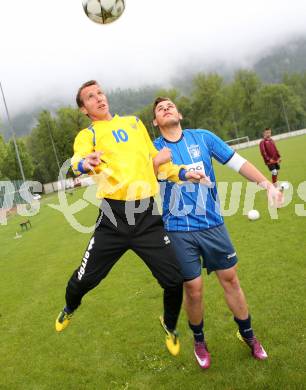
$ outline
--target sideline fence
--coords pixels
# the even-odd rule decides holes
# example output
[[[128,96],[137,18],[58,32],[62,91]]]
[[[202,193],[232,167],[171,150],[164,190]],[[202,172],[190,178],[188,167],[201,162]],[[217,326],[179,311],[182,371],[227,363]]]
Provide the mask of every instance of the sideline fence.
[[[276,140],[284,139],[292,137],[294,137],[306,134],[306,129],[300,129],[302,130],[298,130],[280,134],[272,136],[273,139]],[[230,145],[233,149],[237,150],[238,149],[242,149],[254,146],[259,144],[261,140],[262,139],[258,139],[256,140],[239,143],[234,145]],[[229,140],[232,141],[234,140]]]

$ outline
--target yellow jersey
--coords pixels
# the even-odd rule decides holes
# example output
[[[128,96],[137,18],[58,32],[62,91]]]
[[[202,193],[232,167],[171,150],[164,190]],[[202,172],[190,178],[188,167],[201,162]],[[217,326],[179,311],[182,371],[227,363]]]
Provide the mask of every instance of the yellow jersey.
[[[101,151],[101,164],[95,168],[93,172],[85,172],[93,175],[94,180],[97,184],[97,199],[108,198],[118,200],[137,200],[147,198],[156,195],[159,189],[157,179],[155,175],[152,160],[158,152],[154,146],[143,123],[136,116],[130,116],[122,117],[115,115],[110,121],[94,121],[88,128],[81,130],[75,138],[74,147],[74,154],[72,158],[71,163],[74,173],[78,175],[83,173],[82,164],[86,156],[95,151]],[[158,170],[158,178],[163,180],[168,179],[172,181],[179,181],[179,171],[184,166],[178,166],[171,163],[161,164]]]

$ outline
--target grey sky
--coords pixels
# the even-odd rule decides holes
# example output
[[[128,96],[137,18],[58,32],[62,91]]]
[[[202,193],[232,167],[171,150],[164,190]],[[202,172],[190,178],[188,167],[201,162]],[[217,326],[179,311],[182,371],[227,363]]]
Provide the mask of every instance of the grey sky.
[[[247,65],[257,53],[285,40],[289,37],[306,32],[306,0],[259,0],[255,1],[237,0],[217,0],[213,1],[197,0],[126,0],[126,9],[122,17],[113,24],[104,26],[91,22],[84,13],[81,0],[0,0],[0,56],[0,78],[7,98],[7,102],[12,115],[33,103],[39,105],[54,97],[64,98],[69,102],[73,102],[76,90],[81,83],[92,78],[98,79],[105,88],[128,87],[160,83],[165,83],[182,69],[187,69],[192,64],[201,62],[206,66],[217,61]],[[0,115],[3,116],[3,104],[0,100]]]

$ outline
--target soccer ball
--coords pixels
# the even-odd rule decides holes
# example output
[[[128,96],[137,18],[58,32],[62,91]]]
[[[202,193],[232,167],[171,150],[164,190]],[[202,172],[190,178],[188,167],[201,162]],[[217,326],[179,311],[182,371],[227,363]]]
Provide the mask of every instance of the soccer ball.
[[[260,214],[257,210],[253,209],[254,210],[250,210],[247,215],[249,220],[253,220],[252,221],[256,220],[260,218]]]
[[[125,0],[83,0],[83,8],[86,15],[94,22],[101,24],[108,24],[113,22],[119,18],[123,13],[125,9]]]

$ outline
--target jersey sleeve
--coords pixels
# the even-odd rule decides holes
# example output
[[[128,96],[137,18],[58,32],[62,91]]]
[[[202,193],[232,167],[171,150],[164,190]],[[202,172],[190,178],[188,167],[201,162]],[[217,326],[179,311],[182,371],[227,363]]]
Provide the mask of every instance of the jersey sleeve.
[[[93,138],[93,134],[86,129],[79,132],[75,139],[73,149],[74,147],[74,154],[71,160],[71,163],[72,169],[75,175],[80,175],[86,172],[82,169],[82,164],[86,156],[91,153],[95,151],[94,147]]]
[[[207,131],[208,143],[210,149],[210,153],[212,157],[222,164],[226,164],[233,156],[235,152],[232,148],[231,148],[220,138],[211,132]]]

